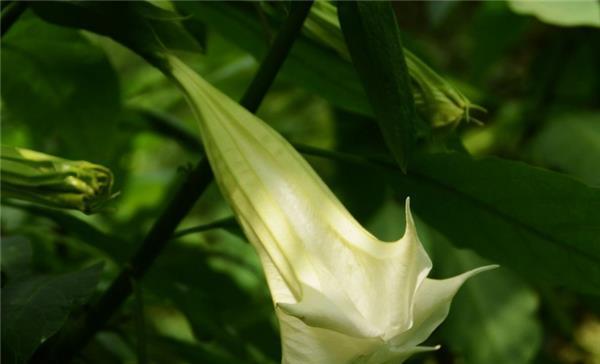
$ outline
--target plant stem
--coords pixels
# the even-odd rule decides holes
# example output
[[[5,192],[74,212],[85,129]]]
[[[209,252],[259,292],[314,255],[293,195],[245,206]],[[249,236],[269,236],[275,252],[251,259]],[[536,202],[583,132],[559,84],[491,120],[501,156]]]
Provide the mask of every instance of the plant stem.
[[[212,171],[207,160],[203,158],[189,174],[175,195],[156,222],[136,252],[118,276],[95,304],[80,318],[69,322],[54,336],[42,344],[30,359],[30,363],[51,363],[64,364],[70,362],[108,321],[132,292],[132,280],[140,280],[163,249],[177,227],[213,179]],[[293,3],[290,15],[283,25],[241,102],[242,106],[253,112],[257,109],[281,67],[294,41],[299,33],[313,1]]]
[[[148,364],[147,340],[144,310],[143,290],[140,282],[132,279],[130,283],[133,287],[135,305],[134,312],[137,340],[136,344],[137,348],[137,364]]]
[[[279,70],[284,60],[287,56],[309,12],[312,5],[312,1],[307,1],[291,2],[291,7],[290,14],[279,32],[257,72],[257,74],[241,99],[240,104],[250,111],[255,113],[262,100],[262,99],[273,82],[278,72],[273,72],[273,70]]]
[[[27,8],[28,6],[27,2],[23,0],[17,0],[9,3],[9,4],[2,8],[0,23],[1,23],[0,32],[0,37],[4,37],[6,33],[18,19]]]
[[[186,235],[195,233],[204,232],[208,230],[222,228],[236,227],[237,223],[234,217],[228,217],[226,218],[220,219],[213,222],[184,229],[176,232],[172,235],[172,239],[176,239],[182,237]]]

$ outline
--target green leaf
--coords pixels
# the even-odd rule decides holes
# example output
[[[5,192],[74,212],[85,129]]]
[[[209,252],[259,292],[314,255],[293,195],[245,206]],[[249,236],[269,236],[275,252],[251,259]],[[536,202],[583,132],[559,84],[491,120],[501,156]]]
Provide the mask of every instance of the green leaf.
[[[447,237],[453,244],[472,249],[482,256],[495,262],[513,269],[527,279],[568,286],[572,290],[596,294],[600,292],[600,190],[585,185],[567,176],[531,167],[521,163],[492,158],[476,159],[466,155],[456,153],[425,155],[416,159],[408,177],[398,172],[390,175],[393,185],[402,196],[410,196],[413,207],[419,217]]]
[[[355,71],[350,63],[343,61],[336,52],[318,44],[306,36],[301,35],[295,42],[279,74],[284,79],[300,86],[325,98],[332,103],[345,109],[366,115],[371,115],[372,111]],[[270,46],[264,26],[256,16],[255,9],[249,8],[253,11],[245,11],[240,4],[214,1],[210,2],[183,2],[174,2],[178,10],[184,15],[190,15],[202,21],[210,28],[221,34],[225,38],[251,54],[257,59],[261,60]]]
[[[26,13],[11,29],[2,40],[1,69],[3,107],[6,107],[8,123],[15,122],[27,124],[34,140],[34,148],[58,154],[68,159],[86,159],[97,163],[106,164],[112,154],[111,141],[115,136],[120,106],[120,91],[117,77],[106,56],[101,49],[93,45],[76,31],[47,24]],[[59,150],[48,150],[49,145],[57,145]]]
[[[579,0],[575,1],[571,0],[536,0],[508,0],[510,8],[515,12],[524,15],[533,15],[542,21],[553,25],[564,26],[580,26],[585,25],[589,26],[600,27],[600,4],[595,0]]]
[[[574,114],[560,115],[553,118],[532,141],[529,148],[532,159],[538,163],[573,175],[580,178],[585,182],[596,187],[600,187],[600,114],[596,113],[586,114]]]
[[[145,1],[127,2],[81,1],[70,1],[32,3],[33,8],[37,14],[47,21],[66,26],[84,29],[107,36],[124,45],[148,60],[152,63],[161,62],[157,56],[165,51],[202,51],[202,46],[180,24],[181,17],[177,14],[155,6]]]
[[[541,329],[535,317],[538,301],[535,293],[503,267],[472,281],[468,281],[459,292],[454,300],[448,317],[442,327],[442,335],[449,344],[452,351],[463,356],[465,364],[503,364],[507,363],[518,364],[530,363],[541,346]],[[452,276],[469,269],[489,263],[470,251],[454,249],[443,237],[436,237],[433,247],[434,267],[441,278]]]
[[[378,121],[388,147],[403,170],[405,169],[416,139],[415,132],[416,112],[411,90],[410,81],[402,47],[399,29],[393,8],[389,2],[342,2],[339,6],[339,14],[340,22],[352,60],[361,80]]]
[[[260,271],[260,265],[251,245],[244,242],[227,233],[211,232],[212,242],[208,247],[193,247],[180,244],[173,244],[160,256],[144,280],[144,287],[158,296],[167,298],[187,316],[196,337],[206,340],[213,340],[234,356],[238,358],[237,362],[255,363],[248,348],[275,359],[280,357],[279,346],[272,344],[278,341],[275,329],[271,322],[273,311],[264,279]]]
[[[25,362],[37,347],[63,325],[71,311],[85,302],[94,291],[102,269],[102,265],[97,265],[81,271],[54,276],[37,276],[9,284],[2,289],[2,362],[19,363]]]

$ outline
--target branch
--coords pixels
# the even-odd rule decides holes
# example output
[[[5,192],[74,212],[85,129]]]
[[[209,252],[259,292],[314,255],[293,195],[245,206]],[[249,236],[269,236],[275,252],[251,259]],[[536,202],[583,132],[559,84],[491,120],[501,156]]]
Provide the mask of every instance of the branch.
[[[59,333],[42,344],[30,359],[30,363],[69,363],[107,322],[132,292],[132,281],[141,279],[170,239],[175,230],[213,179],[212,171],[207,160],[203,159],[189,174],[173,198],[155,223],[138,250],[108,289],[92,307],[79,319],[71,321],[61,329]],[[242,106],[253,112],[257,109],[276,76],[301,28],[313,1],[293,3],[290,15],[282,27],[241,102]]]

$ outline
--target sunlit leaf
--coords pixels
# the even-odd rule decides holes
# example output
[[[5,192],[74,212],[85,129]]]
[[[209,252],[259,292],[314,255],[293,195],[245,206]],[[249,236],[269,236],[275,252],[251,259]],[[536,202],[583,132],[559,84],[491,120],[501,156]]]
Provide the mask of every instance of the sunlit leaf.
[[[580,26],[585,25],[589,26],[600,27],[600,4],[595,0],[508,0],[511,9],[517,13],[525,15],[533,15],[542,21],[553,25],[564,26]]]
[[[32,16],[22,17],[2,40],[2,99],[11,123],[25,123],[31,132],[36,148],[70,159],[87,159],[105,165],[112,157],[114,143],[120,109],[120,91],[117,77],[105,54],[76,31],[48,24]]]

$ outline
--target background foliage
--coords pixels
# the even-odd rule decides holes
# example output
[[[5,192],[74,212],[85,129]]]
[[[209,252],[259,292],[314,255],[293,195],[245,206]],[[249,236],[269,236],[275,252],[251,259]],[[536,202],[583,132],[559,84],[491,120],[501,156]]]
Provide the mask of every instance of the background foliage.
[[[600,363],[600,110],[597,99],[600,94],[600,37],[588,12],[569,12],[569,24],[557,23],[547,9],[524,8],[513,2],[401,2],[393,4],[404,45],[487,110],[484,127],[467,124],[435,131],[415,148],[405,175],[394,161],[407,150],[395,150],[392,129],[378,126],[373,116],[393,122],[396,108],[384,97],[373,83],[385,70],[364,33],[348,38],[371,52],[373,64],[349,61],[304,31],[299,37],[257,114],[295,144],[357,219],[383,240],[397,239],[403,232],[403,198],[411,196],[422,239],[434,261],[434,277],[447,277],[493,260],[503,268],[469,281],[455,299],[449,318],[427,343],[443,345],[441,351],[412,358],[410,363]],[[285,16],[260,3],[188,2],[122,5],[107,3],[68,8],[76,3],[38,3],[23,13],[2,37],[2,144],[26,147],[67,158],[87,160],[108,166],[114,172],[119,195],[108,211],[91,216],[2,201],[2,360],[8,363],[24,363],[42,342],[57,332],[70,317],[78,317],[107,288],[149,229],[188,170],[203,155],[192,114],[178,91],[159,71],[148,64],[153,50],[162,46],[179,52],[202,76],[236,100],[242,96]],[[281,358],[277,330],[267,287],[255,253],[231,222],[217,228],[173,238],[143,280],[131,282],[136,291],[76,359],[85,363],[276,363]],[[232,216],[215,185],[211,185],[177,229],[193,227]]]

